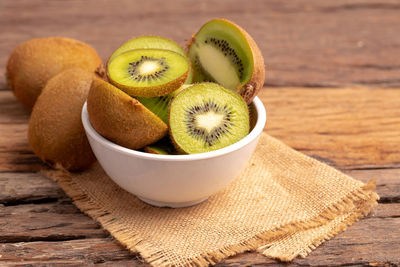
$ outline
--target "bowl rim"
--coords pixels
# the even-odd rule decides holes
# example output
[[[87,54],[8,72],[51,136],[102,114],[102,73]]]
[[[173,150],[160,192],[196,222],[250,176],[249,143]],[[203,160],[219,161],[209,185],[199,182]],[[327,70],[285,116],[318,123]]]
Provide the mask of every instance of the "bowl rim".
[[[254,105],[257,116],[257,120],[255,125],[251,132],[239,141],[226,147],[216,150],[208,152],[194,154],[180,155],[161,155],[138,151],[121,146],[110,141],[99,134],[93,127],[90,122],[87,107],[87,102],[84,103],[81,114],[81,118],[86,134],[93,138],[97,142],[110,149],[121,153],[145,159],[150,159],[162,161],[186,161],[207,159],[224,155],[237,150],[249,144],[261,134],[266,124],[266,110],[261,100],[257,97],[255,97],[252,102]]]

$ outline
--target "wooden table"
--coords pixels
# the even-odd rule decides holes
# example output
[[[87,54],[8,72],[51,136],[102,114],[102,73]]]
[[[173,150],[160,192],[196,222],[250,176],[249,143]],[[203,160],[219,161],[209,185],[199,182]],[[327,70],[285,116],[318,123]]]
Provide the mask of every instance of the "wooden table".
[[[186,1],[182,0],[132,1],[58,1],[0,0],[0,265],[27,266],[38,264],[84,266],[90,264],[105,266],[146,265],[138,256],[128,252],[94,221],[80,212],[58,186],[37,172],[44,166],[31,151],[27,142],[27,126],[29,115],[19,104],[6,84],[4,74],[7,57],[18,43],[35,37],[54,36],[68,36],[90,43],[105,60],[123,42],[133,36],[153,34],[171,38],[183,45],[204,22],[213,17],[224,17],[235,21],[253,35],[264,55],[267,67],[267,76],[265,87],[259,95],[268,110],[267,133],[280,139],[297,150],[333,166],[364,182],[372,178],[376,179],[381,202],[371,215],[352,226],[348,230],[322,245],[305,259],[295,259],[290,266],[331,266],[350,265],[397,266],[400,262],[400,2],[393,0],[320,1],[316,0],[282,1]],[[227,259],[218,266],[257,265],[268,266],[281,264],[256,253],[250,252]]]

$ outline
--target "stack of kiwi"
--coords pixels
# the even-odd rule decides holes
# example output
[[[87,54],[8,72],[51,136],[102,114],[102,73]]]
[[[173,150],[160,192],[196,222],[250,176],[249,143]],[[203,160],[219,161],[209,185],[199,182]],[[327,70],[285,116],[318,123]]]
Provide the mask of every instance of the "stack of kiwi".
[[[66,38],[50,38],[34,39],[18,46],[10,57],[7,68],[7,81],[19,101],[29,110],[33,108],[29,126],[29,142],[34,152],[45,162],[70,170],[82,170],[90,166],[95,160],[83,130],[80,115],[83,103],[87,100],[87,107],[91,124],[99,134],[115,143],[128,148],[159,154],[186,154],[207,152],[225,147],[238,141],[248,134],[250,128],[248,105],[263,85],[265,76],[264,63],[260,50],[250,35],[237,25],[225,19],[215,19],[204,24],[188,43],[188,54],[172,40],[155,36],[144,36],[131,39],[118,48],[109,58],[105,71],[97,54],[91,47],[81,42]]]

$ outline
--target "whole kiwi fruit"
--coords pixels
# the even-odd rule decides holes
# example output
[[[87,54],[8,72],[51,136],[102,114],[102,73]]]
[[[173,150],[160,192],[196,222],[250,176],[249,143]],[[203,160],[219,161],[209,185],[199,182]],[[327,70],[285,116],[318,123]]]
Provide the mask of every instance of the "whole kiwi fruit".
[[[12,89],[17,99],[27,110],[31,111],[36,100],[40,94],[47,81],[55,75],[68,68],[77,67],[91,72],[95,72],[100,76],[104,77],[105,73],[101,59],[97,53],[92,47],[85,43],[77,40],[63,37],[48,37],[46,38],[38,38],[27,41],[17,46],[10,56],[8,62],[6,75],[8,84]]]
[[[260,50],[253,38],[242,28],[231,21],[224,19],[213,19],[204,24],[196,34],[194,34],[188,44],[188,53],[192,64],[193,78],[193,83],[207,81],[219,83],[224,87],[238,93],[243,97],[247,104],[251,102],[258,92],[263,87],[265,76],[265,71],[264,60]]]
[[[65,169],[73,171],[83,170],[87,168],[95,161],[95,157],[91,149],[81,121],[81,113],[82,107],[87,98],[94,76],[94,74],[86,70],[75,68],[71,68],[60,73],[50,79],[39,96],[33,109],[30,117],[28,135],[29,143],[34,153],[44,161],[52,165],[59,164]]]
[[[117,144],[132,149],[139,149],[158,141],[168,133],[168,127],[159,117],[149,110],[137,100],[111,84],[97,78],[95,78],[92,84],[87,101],[87,106],[90,122],[93,127],[100,135]]]

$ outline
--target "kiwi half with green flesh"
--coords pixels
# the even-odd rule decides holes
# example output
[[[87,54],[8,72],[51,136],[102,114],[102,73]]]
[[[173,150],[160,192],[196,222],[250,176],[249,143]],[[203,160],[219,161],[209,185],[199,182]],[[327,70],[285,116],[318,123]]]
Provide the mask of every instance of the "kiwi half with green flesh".
[[[73,39],[61,37],[49,37],[47,38],[38,38],[27,41],[17,46],[10,56],[8,62],[6,75],[8,84],[13,91],[17,99],[28,111],[32,110],[34,104],[48,80],[65,69],[75,67],[97,73],[100,77],[105,77],[105,73],[101,59],[95,50],[87,44]]]
[[[132,149],[139,149],[158,141],[168,133],[168,127],[163,121],[145,107],[137,100],[110,84],[100,79],[94,79],[87,100],[87,107],[90,121],[92,126],[99,134],[113,142],[122,146]]]
[[[139,101],[141,103],[147,108],[160,118],[164,123],[168,124],[168,110],[169,104],[172,98],[176,96],[178,93],[186,88],[190,87],[192,85],[188,85],[184,84],[178,89],[167,95],[159,97],[145,98],[147,97],[136,97]]]
[[[107,64],[107,74],[109,79],[114,85],[132,96],[145,97],[153,97],[165,95],[179,88],[186,80],[188,74],[189,66],[188,60],[180,54],[168,50],[154,49],[135,49],[120,54]]]
[[[239,95],[214,83],[198,83],[184,90],[174,97],[170,103],[169,116],[170,137],[174,145],[178,151],[189,154],[207,152],[222,148],[232,144],[240,140],[249,133],[249,113],[247,105],[243,98]]]
[[[160,49],[169,50],[177,53],[187,58],[187,55],[183,48],[174,41],[167,38],[156,36],[141,36],[133,38],[126,42],[113,52],[109,59],[110,62],[117,56],[124,52],[135,49]],[[188,77],[184,84],[190,84],[192,80],[191,70],[189,70]]]
[[[224,87],[240,94],[245,100],[249,104],[263,85],[265,77],[264,59],[257,45],[251,36],[243,29],[234,23],[224,19],[213,19],[203,25],[199,31],[194,35],[188,45],[188,53],[192,64],[193,78],[193,82],[212,81],[220,84]]]
[[[28,138],[30,146],[36,155],[46,162],[52,164],[60,164],[66,169],[74,171],[86,169],[96,160],[88,141],[81,120],[81,111],[90,89],[94,74],[83,69],[71,68],[60,73],[49,80],[38,98],[32,111],[29,123]]]

